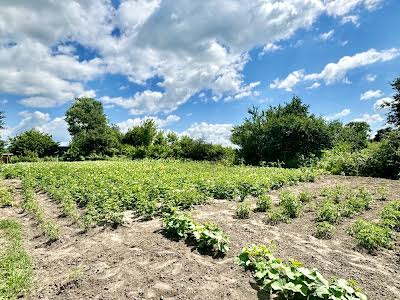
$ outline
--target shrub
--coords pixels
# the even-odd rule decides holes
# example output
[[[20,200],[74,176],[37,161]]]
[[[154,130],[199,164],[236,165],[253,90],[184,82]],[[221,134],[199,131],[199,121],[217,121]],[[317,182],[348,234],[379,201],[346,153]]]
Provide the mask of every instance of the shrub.
[[[269,210],[272,206],[272,200],[270,196],[265,194],[263,194],[259,196],[256,202],[256,207],[255,211],[260,212],[265,212]]]
[[[280,201],[279,205],[283,211],[283,213],[289,217],[290,218],[296,218],[300,214],[301,204],[299,200],[294,193],[282,192],[280,195]]]
[[[382,227],[374,223],[366,221],[362,219],[358,219],[356,222],[351,225],[348,229],[349,234],[357,239],[359,245],[366,249],[370,252],[374,252],[380,248],[385,248],[389,249],[393,247],[392,237],[392,233],[389,227]]]
[[[236,210],[236,214],[237,218],[241,219],[245,219],[249,218],[251,211],[251,205],[249,201],[243,201],[245,202],[238,203]]]
[[[324,221],[322,222],[318,222],[316,225],[316,229],[317,229],[316,233],[316,237],[320,239],[330,239],[334,233],[335,227],[328,222]]]
[[[355,287],[353,282],[349,282],[343,279],[338,279],[331,282],[327,280],[315,269],[309,269],[302,267],[301,263],[294,261],[286,263],[279,259],[275,258],[271,250],[264,245],[251,245],[243,250],[236,259],[237,264],[252,272],[254,278],[261,287],[262,290],[266,291],[274,296],[267,298],[280,299],[342,299],[365,300],[368,298]]]

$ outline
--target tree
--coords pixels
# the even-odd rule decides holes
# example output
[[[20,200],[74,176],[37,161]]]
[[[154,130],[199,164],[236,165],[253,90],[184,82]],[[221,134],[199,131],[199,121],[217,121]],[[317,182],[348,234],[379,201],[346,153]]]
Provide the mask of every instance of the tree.
[[[232,142],[240,147],[238,152],[240,157],[244,159],[246,163],[257,165],[261,162],[282,162],[289,167],[296,167],[305,159],[320,155],[322,150],[330,147],[332,142],[331,136],[326,122],[322,118],[318,118],[309,113],[309,106],[304,104],[298,97],[294,97],[291,102],[283,106],[271,107],[264,111],[259,111],[259,109],[254,107],[248,110],[250,117],[246,118],[243,124],[234,127],[231,138]]]
[[[5,128],[5,123],[4,121],[5,117],[4,112],[0,111],[0,130],[6,129]],[[0,139],[0,155],[4,150],[5,146],[5,142],[4,141]],[[1,138],[1,134],[0,136]]]
[[[388,123],[392,124],[397,127],[399,127],[400,125],[400,77],[396,79],[391,83],[391,84],[396,93],[393,97],[393,101],[389,102],[386,102],[386,103],[382,105],[389,108],[389,112],[387,116],[388,120]]]
[[[148,147],[153,143],[155,138],[157,134],[157,127],[155,121],[151,119],[144,120],[139,126],[131,127],[125,135],[123,139],[123,143],[128,144],[134,146],[141,146]]]
[[[375,142],[379,142],[383,140],[389,133],[393,132],[393,129],[391,127],[387,127],[385,128],[379,129],[374,137],[373,141]]]
[[[66,158],[71,159],[77,159],[83,156],[88,156],[92,154],[99,155],[113,155],[120,150],[120,146],[121,134],[116,126],[109,126],[107,120],[102,104],[102,103],[92,98],[77,98],[72,106],[66,111],[66,121],[69,127],[68,129],[73,138],[69,150],[66,154]]]
[[[107,119],[103,109],[102,103],[92,98],[76,98],[74,103],[66,112],[66,121],[69,127],[68,129],[71,135],[74,136],[81,132],[108,127]]]
[[[16,155],[23,156],[35,154],[39,157],[51,156],[55,154],[58,148],[59,144],[53,140],[52,136],[41,132],[35,129],[32,129],[21,134],[15,137],[10,139],[10,143],[9,150]]]

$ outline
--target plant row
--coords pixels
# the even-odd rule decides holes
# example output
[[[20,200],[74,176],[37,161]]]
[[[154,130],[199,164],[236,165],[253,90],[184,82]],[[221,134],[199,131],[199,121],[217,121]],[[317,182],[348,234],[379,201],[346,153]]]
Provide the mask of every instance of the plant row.
[[[229,237],[225,234],[213,223],[208,222],[203,224],[199,224],[193,220],[189,214],[178,211],[173,211],[175,212],[165,214],[162,219],[165,231],[169,236],[180,239],[183,239],[190,243],[194,242],[198,249],[224,254],[229,250]]]
[[[6,177],[32,177],[34,186],[45,191],[60,204],[65,215],[72,216],[76,220],[81,218],[85,224],[118,224],[122,222],[122,213],[127,210],[134,210],[139,216],[150,217],[167,212],[173,208],[188,209],[194,205],[203,203],[211,198],[220,199],[234,199],[245,198],[248,194],[257,197],[265,193],[269,190],[303,181],[312,181],[319,172],[311,169],[293,169],[228,166],[201,162],[158,161],[148,160],[136,161],[87,162],[75,163],[52,162],[28,164],[20,164],[3,167],[3,172]],[[80,211],[84,212],[81,217]]]
[[[15,220],[2,219],[0,222],[0,238],[2,243],[2,247],[0,250],[0,299],[8,299],[12,300],[21,298],[24,293],[28,290],[31,285],[33,269],[32,266],[32,261],[30,257],[23,247],[22,234],[21,226]]]
[[[12,195],[11,191],[7,188],[2,186],[0,186],[0,208],[10,206],[12,205]]]
[[[275,258],[271,250],[266,245],[251,245],[244,249],[236,259],[237,264],[252,272],[253,277],[257,282],[259,286],[271,296],[278,299],[314,300],[321,299],[348,300],[366,300],[367,296],[362,293],[355,285],[354,281],[349,281],[342,279],[332,280],[330,281],[326,279],[315,269],[310,269],[303,267],[301,263],[292,260],[286,263],[279,259]]]
[[[359,245],[366,249],[370,252],[374,252],[380,248],[385,248],[389,249],[393,247],[394,243],[393,243],[395,232],[400,230],[400,200],[389,202],[386,206],[385,206],[381,214],[379,222],[369,222],[360,218],[348,228],[348,233],[357,239]]]

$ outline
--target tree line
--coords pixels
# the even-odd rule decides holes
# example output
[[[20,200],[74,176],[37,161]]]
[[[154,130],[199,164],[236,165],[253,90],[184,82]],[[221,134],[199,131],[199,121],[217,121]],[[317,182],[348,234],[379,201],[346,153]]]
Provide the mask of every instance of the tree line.
[[[22,160],[33,160],[57,155],[64,160],[106,159],[110,157],[121,156],[133,159],[150,158],[169,158],[216,161],[224,160],[231,163],[242,163],[254,165],[268,165],[290,167],[318,164],[334,173],[346,173],[352,175],[370,175],[394,178],[398,176],[400,171],[400,77],[392,83],[395,94],[392,102],[382,104],[388,108],[387,122],[393,126],[380,129],[372,140],[370,136],[371,128],[366,122],[352,122],[345,124],[339,121],[327,121],[323,118],[310,113],[310,107],[302,102],[300,98],[294,96],[291,102],[261,110],[255,106],[248,110],[248,115],[242,123],[233,128],[231,142],[239,147],[234,149],[208,143],[185,136],[179,136],[173,132],[165,132],[158,129],[155,122],[149,119],[123,133],[115,125],[109,124],[101,102],[91,98],[77,98],[73,104],[66,112],[65,118],[72,139],[67,151],[61,152],[58,144],[48,135],[33,129],[10,139],[8,150],[16,155],[15,161]],[[4,114],[0,112],[0,128],[4,127]],[[0,146],[5,146],[3,141]]]

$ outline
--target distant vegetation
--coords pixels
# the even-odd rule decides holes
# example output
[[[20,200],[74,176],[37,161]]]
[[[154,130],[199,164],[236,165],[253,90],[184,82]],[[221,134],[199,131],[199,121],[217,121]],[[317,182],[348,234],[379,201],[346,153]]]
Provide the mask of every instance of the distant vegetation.
[[[173,132],[164,132],[158,129],[155,122],[149,119],[123,133],[115,125],[109,124],[101,102],[91,98],[77,98],[71,107],[66,111],[66,120],[72,140],[66,151],[60,151],[59,146],[50,136],[33,129],[10,139],[8,149],[15,154],[14,162],[23,161],[51,160],[58,159],[68,161],[91,160],[103,160],[113,158],[144,159],[142,158],[163,159],[168,158],[203,161],[222,161],[229,164],[246,164],[260,166],[298,167],[303,166],[315,166],[326,170],[334,174],[359,175],[392,178],[399,178],[400,169],[400,77],[392,83],[395,94],[392,102],[382,104],[388,109],[387,122],[393,126],[380,129],[374,138],[370,137],[370,126],[364,122],[351,122],[345,125],[336,120],[329,122],[310,113],[309,106],[304,104],[299,97],[295,97],[288,103],[263,110],[253,107],[249,111],[249,116],[240,124],[233,128],[231,141],[239,147],[236,149],[208,143],[185,136],[179,136]],[[4,127],[4,114],[0,112],[0,129]],[[4,142],[0,142],[0,151],[4,146]]]

